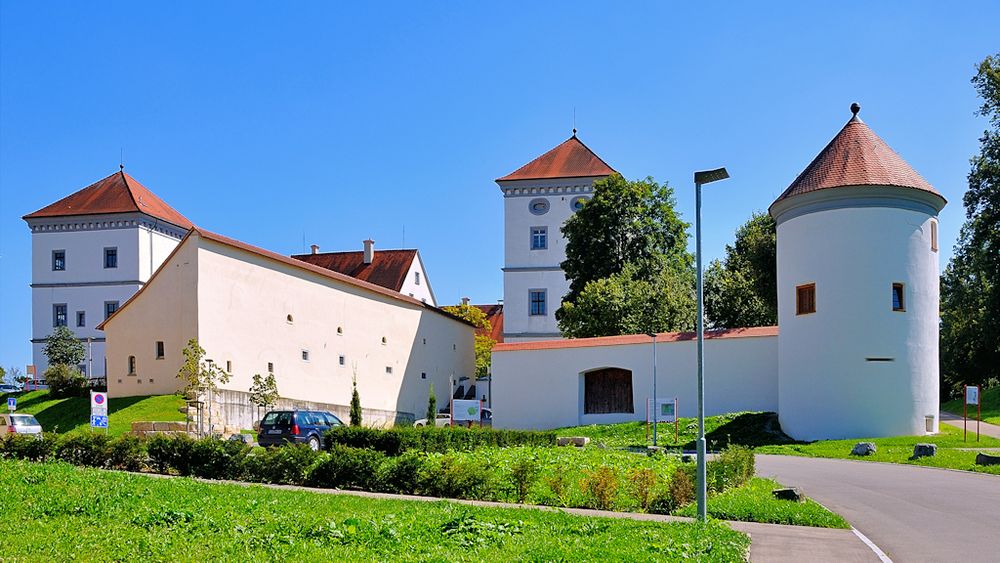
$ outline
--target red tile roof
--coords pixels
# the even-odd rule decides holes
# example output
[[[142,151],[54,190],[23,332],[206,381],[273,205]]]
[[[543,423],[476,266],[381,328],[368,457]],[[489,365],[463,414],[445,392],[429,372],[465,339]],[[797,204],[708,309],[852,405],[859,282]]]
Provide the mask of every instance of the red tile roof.
[[[293,255],[290,257],[313,265],[343,274],[396,291],[400,291],[417,253],[416,249],[405,249],[401,250],[375,250],[371,264],[363,264],[364,251],[335,252]]]
[[[577,138],[575,133],[571,138],[508,175],[497,179],[496,182],[519,180],[583,177],[603,177],[617,172],[613,169]]]
[[[560,349],[640,344],[647,344],[651,342],[651,338],[644,334],[556,340],[517,342],[498,344],[494,347],[493,352]],[[744,328],[713,330],[705,332],[705,339],[711,339],[778,336],[778,326]],[[693,332],[670,332],[657,334],[657,342],[671,342],[695,340],[698,336]]]
[[[121,170],[56,202],[23,217],[25,219],[51,217],[140,212],[163,220],[185,229],[190,229],[193,225],[189,220],[171,207],[124,171]]]
[[[797,195],[824,189],[853,186],[896,186],[926,191],[941,196],[937,191],[862,121],[855,113],[843,128],[777,199],[774,203]]]
[[[484,329],[477,329],[477,334],[484,334],[488,336],[498,343],[504,342],[503,333],[503,304],[492,304],[488,305],[472,305],[480,310],[487,316],[491,329],[488,334]]]

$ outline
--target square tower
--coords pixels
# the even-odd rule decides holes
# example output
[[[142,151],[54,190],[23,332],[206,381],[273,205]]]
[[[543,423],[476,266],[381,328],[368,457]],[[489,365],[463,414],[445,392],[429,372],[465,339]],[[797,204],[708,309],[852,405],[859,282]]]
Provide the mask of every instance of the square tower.
[[[574,130],[573,136],[554,148],[510,174],[496,180],[504,195],[505,239],[504,290],[504,342],[562,338],[554,315],[570,287],[561,266],[565,258],[566,242],[561,231],[564,222],[591,197],[594,182],[617,172],[578,139]]]

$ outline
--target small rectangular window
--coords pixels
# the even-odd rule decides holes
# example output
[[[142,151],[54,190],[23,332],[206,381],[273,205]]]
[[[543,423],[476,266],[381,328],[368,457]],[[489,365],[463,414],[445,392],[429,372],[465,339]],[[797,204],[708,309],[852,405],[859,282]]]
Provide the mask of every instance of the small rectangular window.
[[[227,373],[231,373],[232,371],[232,362],[229,360],[227,360],[226,363],[226,371]]]
[[[415,285],[420,285],[420,273],[418,272],[414,272],[415,281]]]
[[[338,359],[338,362],[340,366],[345,366],[346,362],[346,359],[344,355],[340,355]]]
[[[64,271],[66,267],[65,256],[65,250],[52,250],[52,271]]]
[[[82,375],[87,376],[87,365],[85,364],[78,364],[78,369]]]
[[[309,361],[309,351],[307,350],[302,350],[301,353],[301,359],[304,361]]]
[[[165,355],[164,345],[164,341],[156,341],[155,348],[156,355],[156,359],[163,359]]]
[[[267,365],[267,369],[268,373],[273,373],[274,371],[274,366],[273,362],[268,362]]]
[[[106,301],[104,305],[105,305],[105,320],[106,320],[115,313],[118,309],[119,305],[119,301]]]
[[[815,313],[816,311],[815,288],[815,284],[807,284],[796,287],[796,314],[799,315]]]
[[[427,379],[427,375],[426,372],[421,372],[421,379]]]
[[[939,250],[938,245],[938,225],[936,220],[932,220],[930,223],[931,249],[933,252],[937,252]]]
[[[86,316],[85,311],[76,311],[76,327],[86,327]]]
[[[892,310],[894,311],[905,312],[905,305],[904,284],[900,283],[892,283]]]
[[[547,227],[531,227],[531,249],[533,250],[546,249],[547,247]]]
[[[136,375],[136,360],[135,356],[129,356],[127,366],[129,375]]]
[[[393,372],[393,368],[390,366],[386,366],[385,371],[386,374],[392,374]]]
[[[117,268],[118,263],[117,258],[117,247],[109,247],[104,249],[104,268],[106,269]]]
[[[546,315],[546,290],[529,290],[529,314],[532,316],[542,316]]]
[[[67,326],[67,304],[53,304],[53,327]]]

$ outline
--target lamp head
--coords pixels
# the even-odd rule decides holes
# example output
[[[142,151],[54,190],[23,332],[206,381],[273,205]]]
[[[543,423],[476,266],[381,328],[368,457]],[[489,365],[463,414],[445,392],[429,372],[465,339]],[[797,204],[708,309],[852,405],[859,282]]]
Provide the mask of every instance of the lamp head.
[[[717,181],[726,179],[730,177],[728,171],[723,167],[712,170],[694,172],[694,180],[696,184],[700,184],[702,185]]]

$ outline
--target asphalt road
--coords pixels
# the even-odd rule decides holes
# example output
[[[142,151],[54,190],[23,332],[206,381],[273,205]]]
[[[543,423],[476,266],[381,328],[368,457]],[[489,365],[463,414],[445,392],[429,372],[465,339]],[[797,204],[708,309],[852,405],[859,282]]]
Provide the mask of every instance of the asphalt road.
[[[942,411],[940,414],[940,422],[946,424],[959,428],[964,428],[968,433],[970,439],[974,440],[977,430],[977,422],[974,418],[967,421],[960,416]],[[978,430],[984,436],[990,436],[996,438],[1000,438],[1000,426],[982,422],[978,422]],[[969,445],[974,447],[974,443]]]
[[[1000,476],[894,464],[844,460],[782,456],[757,455],[757,475],[774,478],[785,485],[800,487],[806,495],[846,518],[851,524],[870,539],[896,563],[958,561],[1000,562]]]

